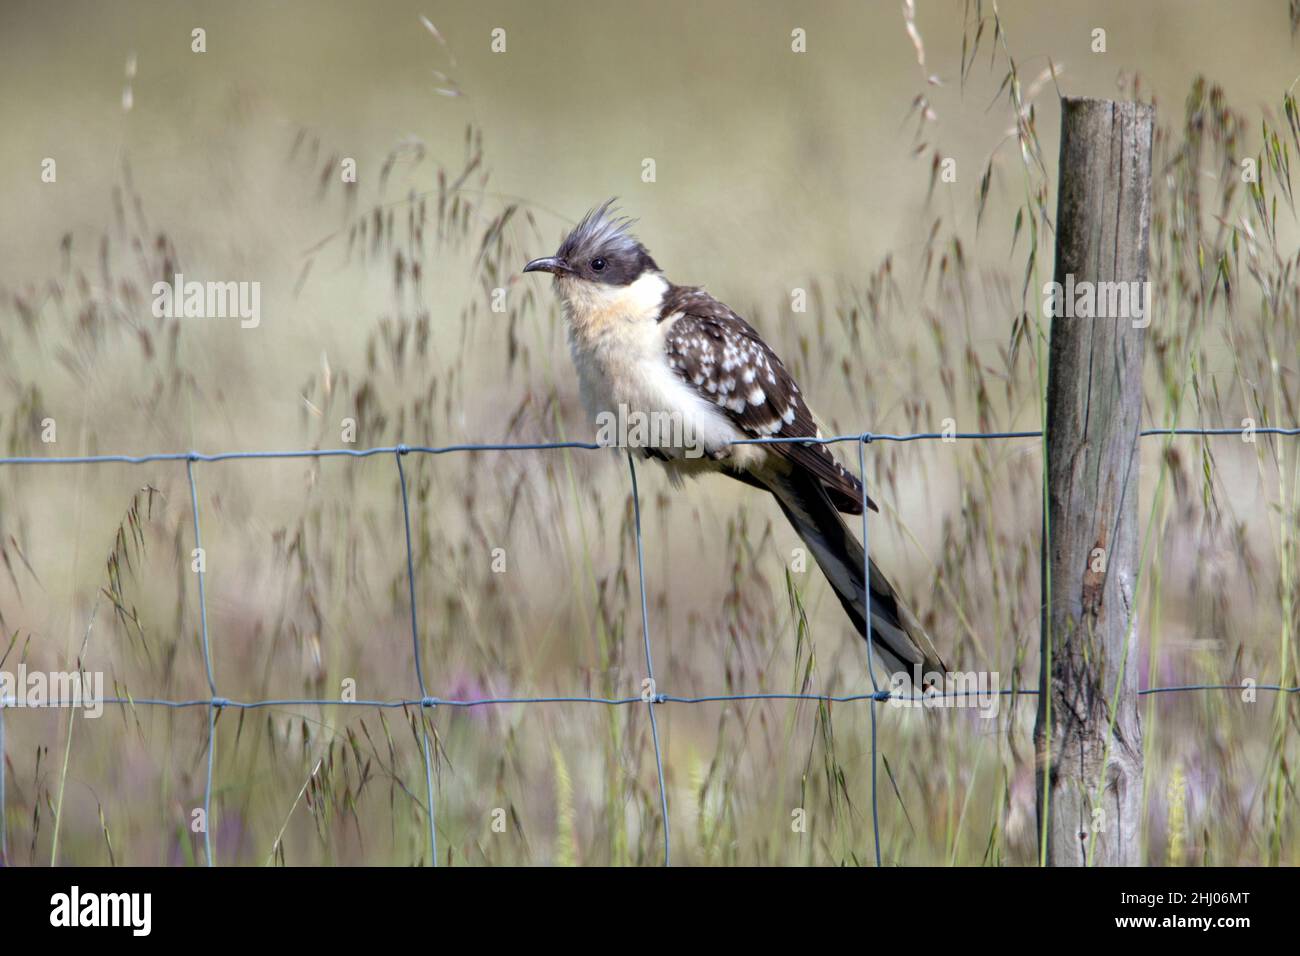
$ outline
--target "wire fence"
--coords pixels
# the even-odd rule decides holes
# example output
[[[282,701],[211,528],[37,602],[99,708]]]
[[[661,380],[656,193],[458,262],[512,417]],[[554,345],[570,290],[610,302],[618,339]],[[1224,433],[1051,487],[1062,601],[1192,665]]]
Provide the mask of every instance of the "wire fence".
[[[605,444],[575,441],[419,446],[402,444],[369,448],[274,451],[243,451],[206,454],[197,451],[140,455],[105,455],[62,457],[0,457],[0,465],[59,465],[185,461],[190,496],[195,550],[202,551],[199,499],[193,465],[241,459],[356,458],[392,455],[396,465],[404,520],[410,627],[418,696],[392,700],[364,700],[291,698],[239,701],[220,696],[214,675],[207,612],[203,562],[197,566],[201,650],[210,697],[185,700],[103,697],[102,704],[207,709],[206,772],[203,801],[203,837],[205,864],[213,866],[211,809],[217,717],[222,709],[246,710],[319,706],[395,709],[469,708],[493,705],[573,704],[582,703],[610,706],[647,705],[656,766],[663,831],[663,864],[670,865],[672,848],[664,765],[656,708],[663,705],[747,701],[813,701],[842,703],[865,702],[870,704],[872,833],[875,864],[881,866],[877,764],[878,705],[892,700],[919,701],[993,693],[1002,697],[1038,696],[1039,690],[956,691],[905,695],[882,689],[876,677],[870,614],[865,615],[868,672],[873,690],[870,694],[741,693],[686,697],[659,692],[655,676],[647,597],[637,462],[631,451],[627,453],[632,498],[644,652],[650,692],[635,697],[509,697],[453,700],[429,695],[420,643],[409,495],[403,457],[412,454],[442,455],[451,453],[564,450],[608,450]],[[870,559],[865,457],[866,446],[875,442],[1042,439],[1042,431],[1008,431],[1000,432],[928,432],[904,434],[859,433],[817,438],[769,438],[742,440],[734,444],[822,444],[857,443],[859,472],[863,490],[862,533],[865,569]],[[425,773],[425,812],[431,865],[438,861],[433,769],[427,725],[422,715],[420,722],[422,759]],[[8,862],[7,836],[5,711],[20,705],[16,698],[0,698],[0,865]],[[1277,684],[1197,684],[1149,687],[1138,691],[1140,696],[1180,692],[1224,690],[1249,690],[1299,694],[1300,687]],[[1246,435],[1247,428],[1172,428],[1141,430],[1139,437]],[[1300,428],[1258,427],[1247,430],[1254,435],[1298,436]],[[46,701],[45,707],[76,707],[76,701]]]

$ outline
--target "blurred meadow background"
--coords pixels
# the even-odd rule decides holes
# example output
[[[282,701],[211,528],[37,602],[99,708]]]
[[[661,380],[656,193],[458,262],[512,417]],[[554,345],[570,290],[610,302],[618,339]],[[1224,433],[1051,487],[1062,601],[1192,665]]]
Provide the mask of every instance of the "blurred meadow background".
[[[1146,426],[1300,423],[1300,317],[1292,162],[1300,153],[1295,2],[724,2],[52,3],[7,1],[0,10],[0,209],[0,455],[53,456],[591,439],[548,283],[518,274],[592,205],[615,195],[673,280],[702,285],[750,319],[791,366],[830,432],[1037,429],[1047,340],[1041,289],[1051,277],[1060,94],[1151,100],[1157,105]],[[660,863],[664,831],[646,707],[549,703],[432,709],[290,706],[220,711],[214,740],[210,832],[215,864],[428,864],[422,721],[431,737],[440,864],[629,864]],[[611,450],[408,455],[419,628],[428,693],[445,698],[639,695],[645,668],[627,463]],[[196,463],[214,682],[232,700],[356,697],[417,698],[398,470],[387,456]],[[102,670],[108,694],[132,698],[207,699],[185,462],[0,467],[0,669]],[[1142,442],[1141,684],[1296,682],[1300,589],[1296,439],[1227,437]],[[793,536],[768,498],[719,480],[673,494],[655,467],[640,468],[651,643],[660,693],[869,693],[865,652],[816,568],[792,570]],[[871,551],[921,617],[952,667],[998,672],[1001,688],[1034,687],[1038,673],[1041,446],[1036,441],[873,443],[864,455],[874,498]],[[868,705],[753,700],[658,707],[675,864],[840,864],[872,860]],[[203,864],[203,838],[189,827],[208,775],[208,710],[112,705],[98,721],[58,709],[4,713],[4,863]],[[1297,695],[1216,691],[1147,696],[1144,858],[1149,864],[1294,864],[1300,860]],[[881,853],[888,864],[1026,865],[1036,862],[1031,696],[983,720],[976,712],[879,709]],[[177,272],[200,281],[260,281],[262,321],[154,318],[150,286]]]

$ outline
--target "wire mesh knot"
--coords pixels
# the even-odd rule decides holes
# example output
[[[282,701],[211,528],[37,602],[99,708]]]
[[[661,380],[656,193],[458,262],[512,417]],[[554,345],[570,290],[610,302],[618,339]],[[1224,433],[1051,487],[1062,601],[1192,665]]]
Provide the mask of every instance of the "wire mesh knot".
[[[231,701],[227,698],[214,696],[209,701],[210,705],[216,708],[220,709],[231,706]]]
[[[426,696],[421,699],[421,704],[422,708],[436,708],[439,702],[438,699],[430,696]]]

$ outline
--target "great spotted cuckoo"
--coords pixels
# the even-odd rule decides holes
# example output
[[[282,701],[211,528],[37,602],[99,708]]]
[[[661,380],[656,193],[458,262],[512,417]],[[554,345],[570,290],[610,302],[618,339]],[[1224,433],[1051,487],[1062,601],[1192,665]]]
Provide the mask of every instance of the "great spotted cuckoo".
[[[874,648],[889,674],[905,672],[911,680],[946,670],[925,630],[872,560],[864,577],[864,549],[839,514],[862,515],[864,496],[860,480],[837,462],[824,443],[734,444],[741,439],[822,437],[802,392],[782,362],[751,325],[701,288],[677,285],[666,278],[644,246],[630,231],[631,221],[613,213],[612,200],[591,211],[563,241],[555,255],[527,262],[523,272],[550,272],[565,317],[583,405],[592,417],[642,415],[680,423],[681,429],[650,429],[656,440],[634,450],[662,462],[676,485],[685,477],[716,472],[769,492],[810,550],[859,633],[865,635],[868,592]]]

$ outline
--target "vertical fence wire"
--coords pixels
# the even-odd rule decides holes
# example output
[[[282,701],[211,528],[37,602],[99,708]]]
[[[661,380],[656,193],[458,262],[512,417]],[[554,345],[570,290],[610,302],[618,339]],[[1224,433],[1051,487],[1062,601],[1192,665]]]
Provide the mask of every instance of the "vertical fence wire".
[[[415,668],[421,699],[417,714],[421,731],[422,754],[425,772],[426,794],[426,806],[432,867],[437,865],[436,817],[434,799],[432,764],[426,719],[426,712],[436,705],[428,694],[424,676],[422,654],[419,636],[414,562],[410,516],[409,495],[402,459],[410,450],[404,445],[399,445],[394,456],[397,466],[402,502],[405,533],[410,616]]]
[[[871,435],[864,433],[857,444],[860,483],[862,490],[862,536],[863,556],[865,637],[867,648],[868,672],[873,691],[869,706],[870,721],[871,783],[872,823],[875,864],[878,869],[882,864],[882,853],[880,843],[878,800],[878,736],[877,709],[879,702],[880,690],[874,668],[873,632],[870,591],[870,555],[868,526],[869,500],[865,462],[865,447],[871,440]]]
[[[186,470],[191,500],[195,547],[194,564],[198,579],[201,645],[210,698],[207,710],[208,715],[207,760],[202,823],[206,866],[214,866],[211,839],[212,820],[211,805],[214,772],[216,723],[219,701],[212,663],[206,607],[205,577],[206,557],[201,538],[198,497],[193,465],[200,456],[194,451],[186,457]]]
[[[650,687],[650,695],[646,702],[651,726],[661,803],[661,810],[664,833],[664,867],[671,866],[671,841],[664,768],[655,708],[657,704],[664,702],[664,696],[660,695],[655,679],[648,618],[648,607],[645,578],[639,491],[634,456],[630,450],[627,455],[630,472],[634,513],[636,547],[645,656]]]
[[[438,864],[433,768],[426,713],[437,706],[472,707],[499,704],[591,703],[613,707],[646,702],[650,721],[660,796],[665,865],[671,864],[671,840],[665,772],[656,709],[660,704],[776,700],[830,702],[866,702],[870,706],[872,831],[876,866],[882,863],[879,823],[878,759],[878,704],[891,700],[920,701],[914,687],[912,696],[900,696],[880,687],[876,674],[870,608],[870,558],[865,447],[874,441],[963,440],[1042,438],[1041,431],[975,433],[852,434],[812,439],[751,439],[735,444],[828,444],[856,441],[863,500],[862,525],[868,675],[872,688],[871,694],[744,693],[684,697],[661,693],[655,678],[649,621],[639,485],[634,457],[628,454],[631,485],[644,649],[650,690],[649,696],[618,698],[578,697],[513,697],[449,700],[428,695],[419,634],[409,489],[401,458],[414,452],[438,455],[451,452],[604,448],[601,444],[578,442],[548,442],[517,444],[464,444],[440,447],[397,445],[358,450],[344,449],[202,453],[197,452],[63,457],[0,457],[0,465],[91,464],[108,462],[141,463],[185,460],[190,494],[198,588],[201,645],[209,697],[190,700],[122,697],[104,698],[99,703],[129,706],[158,706],[174,709],[204,707],[209,717],[203,806],[205,865],[215,866],[210,833],[217,717],[222,709],[304,706],[330,706],[416,709],[420,722],[431,865]],[[393,454],[397,467],[404,523],[412,644],[419,699],[355,700],[292,698],[240,702],[219,697],[214,673],[206,606],[205,565],[194,463],[242,459],[364,457]],[[26,705],[14,696],[0,698],[0,864],[8,864],[6,784],[6,710]],[[1300,687],[1278,684],[1202,683],[1141,688],[1138,696],[1183,692],[1249,690],[1300,695]],[[1223,436],[1243,434],[1238,428],[1155,428],[1142,430],[1138,436]],[[1300,427],[1253,428],[1254,435],[1300,436]],[[1002,697],[1038,696],[1039,689],[1014,689],[996,692]],[[76,701],[48,701],[42,707],[80,706]],[[973,693],[944,691],[943,696]]]

